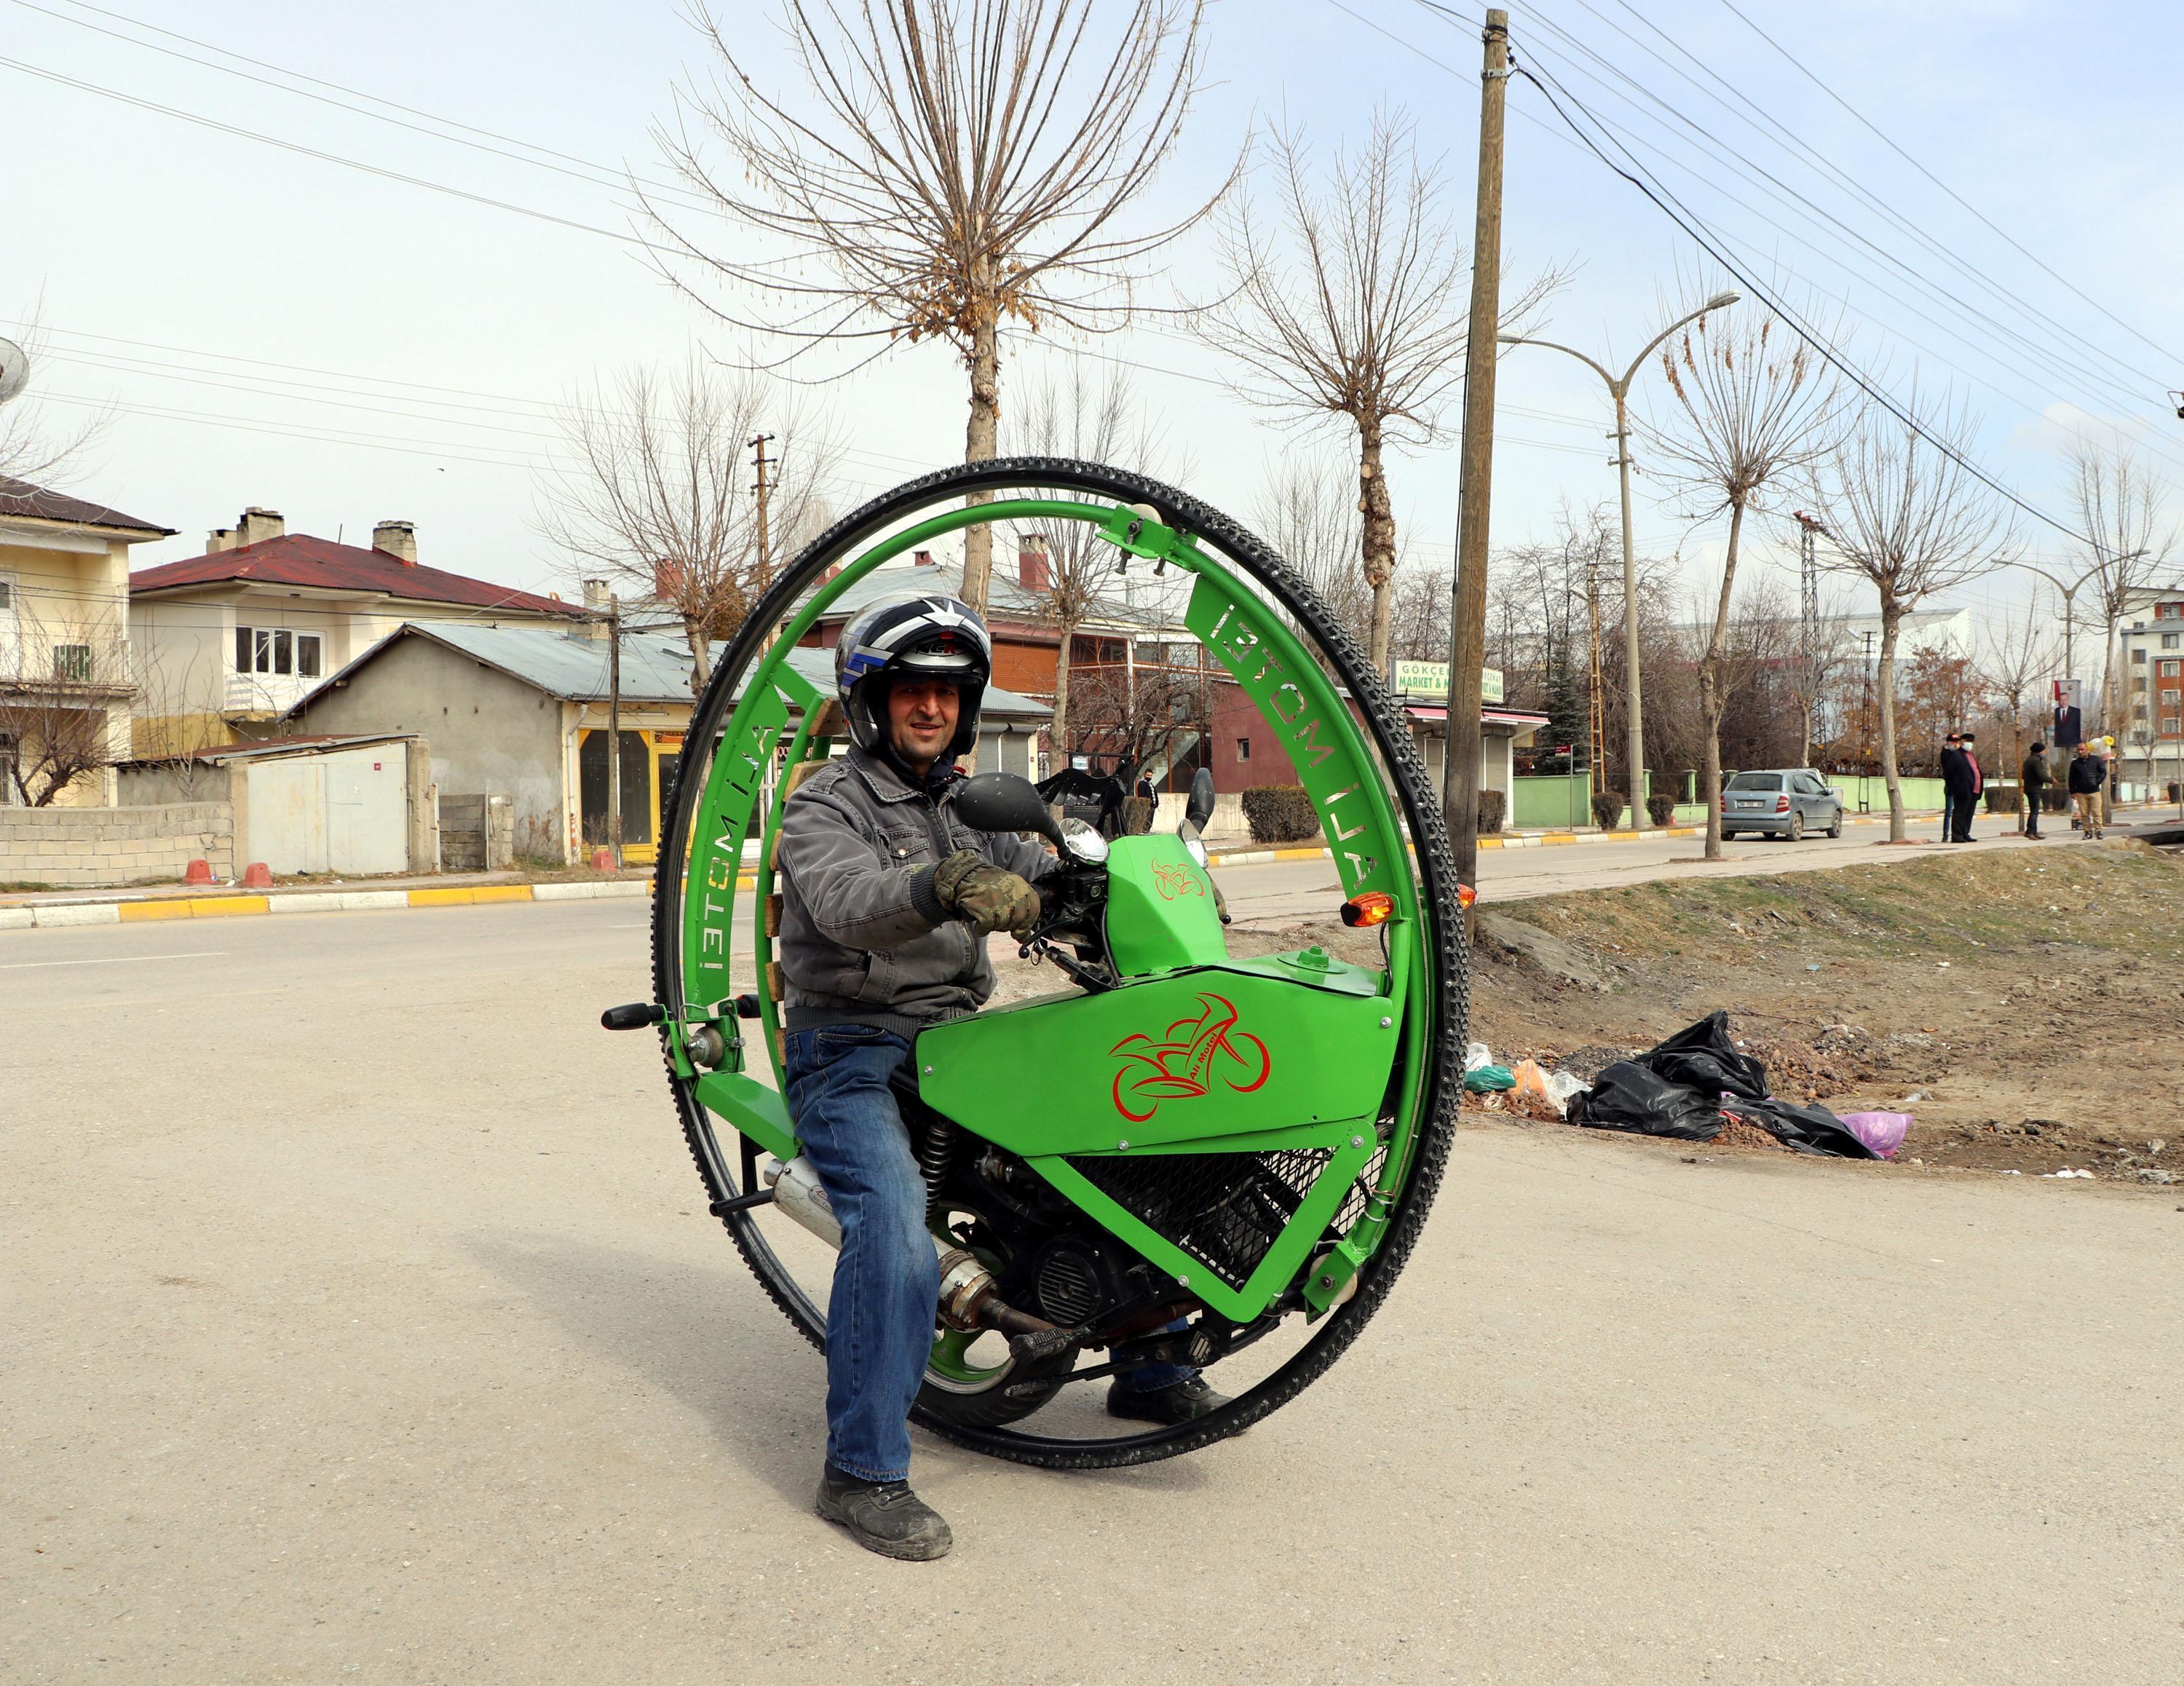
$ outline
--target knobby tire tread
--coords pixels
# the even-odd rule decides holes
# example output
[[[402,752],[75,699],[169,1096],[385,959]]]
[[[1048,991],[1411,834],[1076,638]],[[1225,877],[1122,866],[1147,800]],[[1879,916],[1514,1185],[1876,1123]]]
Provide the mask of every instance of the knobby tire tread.
[[[1333,1366],[1379,1309],[1411,1255],[1445,1175],[1453,1136],[1468,1015],[1468,956],[1452,854],[1442,815],[1399,709],[1366,653],[1286,561],[1248,531],[1191,496],[1128,470],[1059,459],[1017,458],[951,467],[905,483],[838,520],[786,567],[721,654],[692,717],[688,742],[705,751],[677,781],[672,816],[664,826],[651,908],[655,1000],[680,1007],[678,915],[688,825],[712,763],[711,745],[728,715],[733,688],[827,563],[847,558],[857,539],[874,540],[899,517],[940,497],[1017,487],[1078,490],[1157,509],[1166,524],[1211,543],[1267,588],[1330,660],[1360,708],[1407,822],[1434,928],[1439,1037],[1418,1110],[1412,1164],[1379,1249],[1358,1274],[1356,1294],[1327,1314],[1320,1327],[1284,1365],[1220,1411],[1195,1422],[1117,1438],[1069,1441],[958,1425],[917,1407],[911,1421],[946,1440],[1005,1460],[1050,1469],[1117,1468],[1184,1455],[1241,1432],[1287,1403]],[[823,1322],[800,1288],[784,1282],[751,1213],[722,1218],[738,1249],[770,1299],[814,1346],[824,1349]],[[688,1148],[711,1200],[735,1194],[708,1116],[673,1069],[664,1030],[660,1044]]]

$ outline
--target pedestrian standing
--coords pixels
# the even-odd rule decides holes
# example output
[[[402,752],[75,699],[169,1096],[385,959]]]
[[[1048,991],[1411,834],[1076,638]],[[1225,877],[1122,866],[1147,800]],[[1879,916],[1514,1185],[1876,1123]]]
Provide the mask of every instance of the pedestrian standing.
[[[2045,757],[2045,743],[2036,740],[2031,744],[2020,770],[2020,788],[2024,808],[2023,833],[2029,840],[2040,840],[2038,822],[2045,789],[2052,780]]]
[[[1947,736],[1941,758],[1941,772],[1946,791],[1942,841],[1967,843],[1973,841],[1970,831],[1973,807],[1979,784],[1978,767],[1965,749],[1964,734],[1953,732]]]
[[[2100,837],[2102,822],[2101,794],[2105,776],[2103,765],[2089,743],[2081,743],[2068,769],[2067,778],[2076,826],[2082,837],[2096,840]]]

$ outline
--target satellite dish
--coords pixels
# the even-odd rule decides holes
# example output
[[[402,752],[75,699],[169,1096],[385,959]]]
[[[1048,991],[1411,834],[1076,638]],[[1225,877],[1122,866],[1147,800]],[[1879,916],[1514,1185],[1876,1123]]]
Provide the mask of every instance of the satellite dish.
[[[0,338],[0,403],[3,403],[14,397],[21,391],[28,378],[29,362],[27,355],[20,347],[10,341]]]

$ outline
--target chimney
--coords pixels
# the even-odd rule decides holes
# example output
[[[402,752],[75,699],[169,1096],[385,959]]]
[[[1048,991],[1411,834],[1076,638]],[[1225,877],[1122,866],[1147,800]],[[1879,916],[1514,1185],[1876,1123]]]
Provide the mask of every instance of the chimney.
[[[208,535],[205,554],[212,554],[229,551],[236,547],[237,535],[235,528],[222,528],[210,531]]]
[[[417,555],[414,524],[409,520],[394,520],[378,522],[373,529],[372,548],[387,554],[405,566],[417,566]]]
[[[610,582],[603,579],[584,579],[582,583],[584,608],[589,615],[603,617],[607,613],[612,592]],[[583,623],[581,630],[583,637],[604,640],[608,633],[604,619],[593,619]]]
[[[1027,535],[1018,553],[1019,581],[1028,590],[1044,591],[1050,588],[1051,581],[1047,541],[1043,534]]]
[[[928,567],[936,565],[933,552],[926,549],[919,549],[913,552],[913,564],[917,566]]]
[[[238,548],[281,537],[285,534],[285,521],[278,512],[254,506],[243,511],[233,532],[232,548]]]

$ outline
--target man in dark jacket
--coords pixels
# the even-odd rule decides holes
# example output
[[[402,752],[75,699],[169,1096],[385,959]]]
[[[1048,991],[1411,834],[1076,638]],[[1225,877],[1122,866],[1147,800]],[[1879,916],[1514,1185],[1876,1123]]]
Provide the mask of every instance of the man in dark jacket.
[[[2033,741],[2020,769],[2020,790],[2024,810],[2023,833],[2030,840],[2040,839],[2039,821],[2045,790],[2052,782],[2046,759],[2044,742]]]
[[[1945,788],[1945,805],[1942,841],[1970,843],[1975,840],[1970,831],[1975,805],[1983,782],[1973,750],[1971,734],[1949,733],[1941,759],[1941,770]]]
[[[2105,766],[2090,743],[2081,743],[2067,771],[2068,789],[2071,796],[2075,823],[2082,836],[2097,840],[2102,836],[2102,797],[2105,778]]]
[[[955,815],[956,759],[972,749],[991,663],[990,638],[974,611],[954,598],[910,595],[875,603],[844,626],[836,653],[837,687],[853,748],[800,786],[785,805],[777,854],[783,899],[778,951],[787,986],[783,1066],[798,1138],[842,1231],[827,1318],[827,1450],[816,1508],[868,1549],[899,1559],[936,1559],[953,1544],[947,1524],[910,1490],[908,1415],[923,1381],[934,1333],[939,1275],[924,1182],[890,1084],[923,1025],[977,1010],[996,985],[983,938],[996,929],[1028,937],[1040,913],[1037,883],[1060,863],[1013,834],[974,832]],[[1225,1404],[1191,1369],[1150,1366],[1116,1378],[1107,1404],[1114,1416],[1162,1422],[1185,1422]]]

